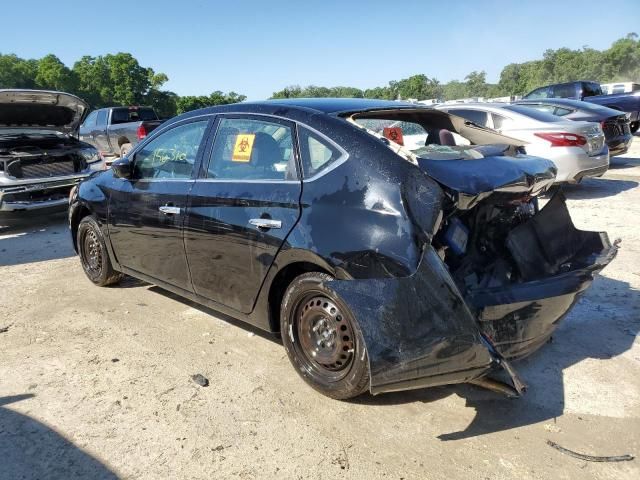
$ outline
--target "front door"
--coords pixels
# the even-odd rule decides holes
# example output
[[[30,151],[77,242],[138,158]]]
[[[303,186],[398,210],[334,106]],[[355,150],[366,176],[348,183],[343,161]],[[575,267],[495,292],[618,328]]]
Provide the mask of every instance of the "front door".
[[[235,115],[218,119],[215,139],[208,155],[203,161],[203,177],[196,181],[192,190],[185,225],[185,246],[195,292],[211,300],[244,313],[251,312],[264,278],[274,259],[300,215],[301,180],[298,172],[293,123],[268,117]]]
[[[110,194],[109,209],[109,235],[116,258],[121,265],[188,291],[192,289],[184,248],[183,235],[183,226],[189,193],[192,187],[209,120],[198,120],[178,125],[166,131],[143,145],[132,154],[133,174],[131,179],[123,179]]]

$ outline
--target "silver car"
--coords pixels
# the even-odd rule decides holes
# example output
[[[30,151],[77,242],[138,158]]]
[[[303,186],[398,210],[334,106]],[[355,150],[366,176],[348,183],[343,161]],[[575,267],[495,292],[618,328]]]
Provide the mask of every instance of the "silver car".
[[[564,120],[556,116],[520,105],[497,103],[471,103],[467,104],[448,104],[437,106],[436,108],[464,118],[476,124],[494,129],[500,133],[524,141],[527,154],[546,158],[553,161],[557,168],[556,182],[578,183],[583,177],[598,177],[603,175],[609,167],[609,153],[601,126],[591,122]]]
[[[98,152],[93,146],[78,140],[77,135],[78,127],[89,106],[81,99],[68,93],[36,90],[0,90],[0,217],[20,217],[27,211],[37,211],[41,212],[66,208],[70,191],[78,182],[92,172],[103,168],[103,161]]]

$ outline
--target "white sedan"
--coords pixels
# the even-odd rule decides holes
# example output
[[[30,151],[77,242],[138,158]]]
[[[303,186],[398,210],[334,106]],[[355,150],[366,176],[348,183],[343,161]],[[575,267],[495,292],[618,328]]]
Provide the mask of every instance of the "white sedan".
[[[609,153],[601,126],[597,123],[564,120],[560,117],[519,105],[496,103],[470,103],[468,104],[448,104],[437,106],[436,108],[461,117],[478,125],[494,129],[500,133],[524,141],[527,154],[546,158],[554,162],[558,170],[556,182],[578,183],[583,177],[597,177],[603,175],[609,167]]]

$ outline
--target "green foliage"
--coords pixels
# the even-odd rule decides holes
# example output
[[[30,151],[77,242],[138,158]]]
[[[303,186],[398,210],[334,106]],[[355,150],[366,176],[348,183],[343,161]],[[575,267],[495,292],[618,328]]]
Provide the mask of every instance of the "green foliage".
[[[468,74],[463,81],[453,80],[443,85],[436,79],[420,74],[396,81],[390,81],[387,86],[371,88],[363,91],[356,88],[342,87],[290,86],[273,94],[272,98],[318,97],[331,96],[362,97],[380,99],[415,99],[422,100],[436,98],[445,100],[474,97],[495,97],[525,94],[536,88],[547,84],[578,80],[597,80],[603,83],[618,81],[637,81],[640,77],[640,41],[637,34],[631,33],[625,37],[614,42],[609,49],[601,51],[586,47],[576,50],[561,48],[544,52],[543,59],[506,65],[501,72],[499,82],[495,84],[487,83],[485,71],[474,71]],[[348,94],[335,95],[336,91],[349,92]]]
[[[220,91],[215,91],[208,96],[187,96],[177,97],[176,101],[177,111],[178,114],[205,107],[235,103],[240,102],[246,99],[245,95],[240,95],[234,92],[230,92],[226,94]]]
[[[151,68],[143,67],[130,53],[116,53],[97,57],[85,56],[76,61],[70,70],[59,58],[51,54],[39,59],[22,59],[13,54],[6,55],[0,54],[0,88],[50,89],[76,94],[85,100],[94,108],[125,105],[148,105],[154,107],[159,115],[165,118],[200,107],[238,102],[247,98],[234,92],[225,93],[217,91],[208,96],[194,97],[180,97],[176,94],[161,88],[169,79],[164,73],[157,73]]]

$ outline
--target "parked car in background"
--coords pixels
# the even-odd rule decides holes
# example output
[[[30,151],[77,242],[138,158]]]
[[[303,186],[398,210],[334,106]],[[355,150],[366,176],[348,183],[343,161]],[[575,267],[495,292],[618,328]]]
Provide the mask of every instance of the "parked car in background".
[[[630,123],[627,117],[623,112],[599,105],[577,100],[548,98],[536,100],[521,100],[513,103],[522,105],[552,114],[566,119],[599,123],[603,129],[610,156],[620,155],[627,152],[633,139],[630,129]]]
[[[595,177],[603,175],[609,167],[609,155],[601,125],[588,122],[566,120],[551,114],[520,105],[493,103],[478,103],[476,104],[442,105],[436,108],[464,118],[476,124],[490,128],[526,143],[525,148],[527,153],[552,160],[558,169],[556,182],[578,183],[583,177]]]
[[[576,81],[549,85],[538,88],[523,97],[525,99],[564,98],[583,100],[588,102],[602,105],[620,111],[626,112],[630,122],[631,133],[636,133],[640,127],[640,91],[636,91],[629,93],[604,94],[599,83],[590,81]]]
[[[628,93],[638,91],[640,91],[640,83],[628,82],[617,82],[619,83],[614,83],[600,84],[604,95],[623,93]]]
[[[0,217],[22,216],[26,211],[39,212],[66,208],[71,188],[93,171],[103,169],[103,161],[94,147],[76,139],[78,127],[89,106],[81,99],[65,92],[35,90],[0,90]]]
[[[80,139],[94,145],[109,164],[114,158],[126,155],[134,146],[162,123],[152,107],[112,107],[99,109],[90,113],[80,127]]]
[[[520,142],[441,111],[405,103],[378,100],[325,98],[278,100],[213,107],[187,113],[168,121],[107,171],[84,182],[71,194],[69,214],[71,237],[88,279],[100,287],[116,283],[127,273],[271,332],[279,332],[293,368],[314,388],[330,397],[344,399],[369,391],[377,393],[468,381],[479,382],[494,369],[504,368],[513,385],[505,389],[518,396],[524,386],[507,359],[524,357],[544,345],[558,324],[600,270],[614,258],[617,250],[604,233],[582,231],[574,228],[561,191],[539,211],[535,197],[551,186],[557,170],[549,160],[519,154]],[[385,131],[386,125],[399,122],[418,125],[434,139],[448,140],[454,131],[470,144],[462,147],[445,142],[431,143],[412,152],[389,138],[400,138],[399,125]],[[367,127],[381,122],[383,136]]]

